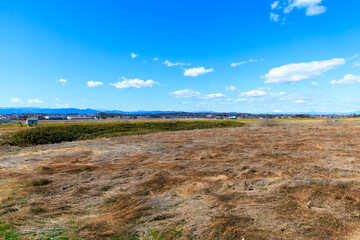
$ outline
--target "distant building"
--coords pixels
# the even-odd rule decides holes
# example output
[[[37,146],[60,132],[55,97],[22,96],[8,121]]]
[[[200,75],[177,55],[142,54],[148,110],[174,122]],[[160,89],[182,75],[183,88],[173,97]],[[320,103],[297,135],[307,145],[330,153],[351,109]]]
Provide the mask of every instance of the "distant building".
[[[80,116],[68,116],[67,119],[70,120],[83,120],[90,119],[94,119],[94,117]]]
[[[45,116],[44,118],[47,120],[65,120],[68,118],[64,116]]]
[[[10,119],[5,118],[1,118],[0,120],[0,124],[6,123],[10,123]]]
[[[237,117],[236,116],[233,116],[229,117],[229,119],[237,119]]]
[[[38,123],[38,118],[27,118],[26,120],[26,124],[30,127],[36,127]]]

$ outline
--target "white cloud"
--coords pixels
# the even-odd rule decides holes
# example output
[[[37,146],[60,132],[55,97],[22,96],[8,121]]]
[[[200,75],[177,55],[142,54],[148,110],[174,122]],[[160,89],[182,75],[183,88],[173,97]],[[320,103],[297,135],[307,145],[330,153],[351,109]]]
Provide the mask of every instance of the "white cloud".
[[[103,82],[95,81],[88,81],[87,84],[88,87],[96,87],[104,85],[103,84]]]
[[[271,91],[271,88],[269,87],[260,87],[256,90],[267,91]]]
[[[288,6],[285,9],[284,13],[289,13],[295,8],[301,9],[304,8],[306,9],[306,15],[309,16],[318,15],[323,13],[326,11],[326,7],[322,5],[322,0],[292,0]]]
[[[272,111],[275,113],[281,113],[282,111],[277,109]]]
[[[276,22],[280,21],[279,20],[279,16],[280,18],[279,14],[278,14],[271,12],[270,15],[270,20]]]
[[[260,90],[254,90],[250,91],[241,93],[241,96],[250,97],[252,97],[263,96],[267,94],[267,92]]]
[[[231,67],[236,67],[247,63],[247,61],[240,61],[242,62],[231,63]]]
[[[355,67],[359,67],[360,66],[360,62],[358,59],[357,62],[356,60],[352,66]]]
[[[200,103],[195,106],[197,107],[210,106],[210,104],[206,103]]]
[[[271,4],[271,8],[272,10],[277,8],[279,4],[279,1],[275,1]]]
[[[62,108],[69,108],[70,105],[68,104],[63,105],[61,104],[56,104],[57,107]]]
[[[154,56],[153,61],[157,61],[155,62],[159,61],[159,58],[155,57]]]
[[[59,82],[63,85],[64,85],[68,82],[67,81],[66,79],[59,79],[58,82]]]
[[[128,79],[124,77],[122,77],[123,81],[119,81],[116,83],[110,83],[110,85],[114,86],[114,87],[122,89],[135,88],[151,87],[155,84],[157,84],[159,83],[152,80],[146,80],[146,81],[139,79]]]
[[[132,53],[130,54],[132,59],[136,59],[134,58],[138,57],[138,55],[134,53]]]
[[[248,61],[244,61],[232,63],[231,64],[230,63],[231,67],[235,67],[245,64],[255,62],[263,61],[265,59],[259,59],[261,60],[255,59],[249,59]]]
[[[359,54],[356,54],[346,59],[346,61],[350,61],[356,59],[360,56]]]
[[[184,76],[189,76],[194,77],[208,73],[213,72],[214,70],[213,68],[207,69],[206,69],[203,67],[196,67],[198,68],[193,68],[185,69],[184,74]]]
[[[193,103],[191,102],[183,101],[182,104],[186,105],[191,104]]]
[[[221,93],[217,93],[213,94],[209,94],[205,96],[205,99],[210,99],[216,101],[223,100],[227,97],[223,94]]]
[[[23,101],[19,98],[12,98],[10,99],[12,103],[19,103]]]
[[[29,99],[26,101],[30,104],[37,103],[38,104],[43,103],[43,101],[37,98],[35,99]]]
[[[263,59],[259,59],[261,60],[255,59],[249,59],[249,62],[257,62],[265,60]]]
[[[228,86],[230,87],[225,87],[226,90],[235,91],[238,89],[234,86]]]
[[[167,60],[163,62],[163,64],[169,66],[167,67],[178,66],[189,65],[185,63],[176,62],[178,63],[173,63]]]
[[[315,61],[307,63],[293,63],[281,66],[281,67],[271,69],[264,77],[266,79],[265,83],[291,83],[305,80],[310,79],[321,76],[325,72],[335,68],[337,66],[345,64],[345,59],[341,58],[334,58],[334,59],[322,61]]]
[[[220,93],[216,93],[205,95],[203,95],[199,92],[189,89],[186,89],[177,91],[169,93],[175,95],[176,95],[177,98],[193,98],[205,100],[220,101],[225,101],[227,102],[232,101],[231,99],[227,98],[224,94]]]
[[[331,83],[332,85],[339,84],[359,84],[360,82],[360,76],[352,75],[353,74],[348,74],[346,75],[345,75],[343,79],[337,80],[332,80]]]
[[[319,85],[318,82],[311,82],[311,85],[315,87],[317,87]]]
[[[185,90],[181,90],[170,93],[171,94],[177,95],[175,96],[177,97],[182,97],[186,98],[191,97],[197,97],[201,95],[201,93],[190,89],[183,89]]]
[[[303,100],[296,100],[295,103],[305,103],[305,101]]]

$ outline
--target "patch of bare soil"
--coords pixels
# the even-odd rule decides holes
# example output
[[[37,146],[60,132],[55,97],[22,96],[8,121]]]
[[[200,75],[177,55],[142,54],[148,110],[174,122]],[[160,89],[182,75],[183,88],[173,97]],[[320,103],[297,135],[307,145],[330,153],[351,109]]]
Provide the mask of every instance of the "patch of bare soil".
[[[78,239],[294,239],[360,239],[360,126],[351,125],[291,124],[293,125],[265,126],[173,132],[57,144],[12,150],[4,149],[0,157],[0,218],[20,239],[49,238]]]

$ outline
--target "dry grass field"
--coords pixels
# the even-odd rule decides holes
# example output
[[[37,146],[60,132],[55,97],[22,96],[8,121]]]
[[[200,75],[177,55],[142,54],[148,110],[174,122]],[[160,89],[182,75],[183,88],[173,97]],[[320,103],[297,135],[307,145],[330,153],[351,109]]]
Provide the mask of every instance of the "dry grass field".
[[[211,129],[160,133],[54,144],[21,148],[4,145],[0,147],[0,238],[9,239],[243,239],[360,239],[360,124],[354,121],[339,123],[319,122],[290,123],[282,122],[277,126],[253,123],[241,128]]]

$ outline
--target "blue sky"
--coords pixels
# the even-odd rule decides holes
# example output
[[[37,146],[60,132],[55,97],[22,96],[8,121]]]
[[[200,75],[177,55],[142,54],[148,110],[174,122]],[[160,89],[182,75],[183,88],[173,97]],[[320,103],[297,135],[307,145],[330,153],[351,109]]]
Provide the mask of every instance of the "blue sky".
[[[351,112],[360,110],[360,19],[358,15],[360,0],[290,0],[268,1],[262,0],[184,1],[142,1],[138,0],[124,1],[70,1],[66,0],[32,1],[5,0],[0,3],[0,107],[65,107],[128,110],[156,110],[262,112]]]

